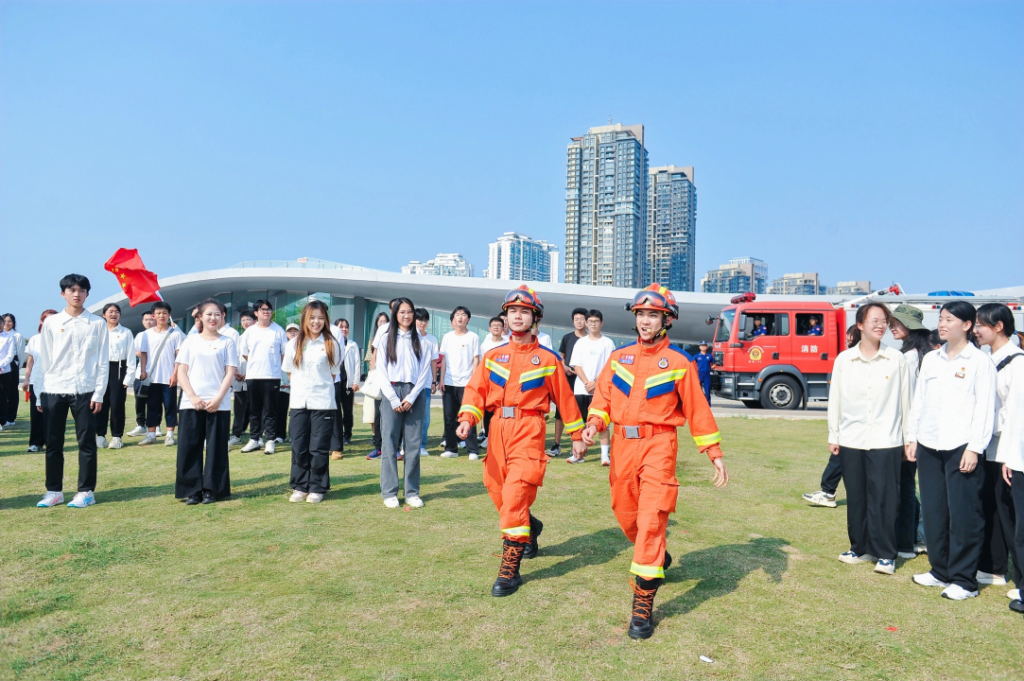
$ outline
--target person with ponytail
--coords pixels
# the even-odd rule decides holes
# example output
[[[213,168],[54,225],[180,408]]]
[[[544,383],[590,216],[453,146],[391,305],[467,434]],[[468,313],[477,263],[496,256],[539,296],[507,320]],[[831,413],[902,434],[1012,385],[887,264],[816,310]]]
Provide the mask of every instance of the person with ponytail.
[[[1010,421],[1024,419],[1023,402],[1014,400],[1012,394],[1024,392],[1024,352],[1011,341],[1016,329],[1012,312],[1004,303],[990,303],[979,307],[976,331],[980,343],[991,348],[991,359],[996,368],[996,398],[992,439],[986,451],[983,464],[985,476],[982,498],[985,532],[978,572],[978,579],[980,584],[1005,585],[1010,558],[1014,565],[1015,594],[1009,594],[1013,600],[1020,602],[1019,590],[1024,579],[1024,550],[1016,550],[1016,535],[1020,530],[1020,513],[1024,504],[1015,504],[1011,482],[1013,477],[1012,468],[1006,466],[999,457],[1003,433],[1007,430]],[[1018,480],[1024,488],[1024,474]]]
[[[384,375],[380,407],[382,447],[381,458],[381,494],[387,508],[398,508],[398,452],[404,438],[405,455],[404,462],[405,501],[408,505],[415,508],[424,506],[420,495],[420,463],[424,410],[428,408],[433,360],[430,350],[421,343],[420,335],[414,325],[415,308],[411,300],[402,296],[394,301],[392,319],[386,333],[379,334],[375,342],[375,365]]]
[[[317,299],[306,304],[302,310],[297,334],[286,346],[282,370],[289,375],[292,461],[290,483],[293,490],[289,502],[319,503],[330,488],[329,466],[331,441],[339,415],[334,380],[341,364],[341,346],[330,330],[329,311],[326,304]]]
[[[931,571],[913,576],[914,583],[928,587],[943,587],[942,596],[954,601],[978,596],[977,572],[984,535],[984,521],[981,498],[984,475],[979,459],[991,440],[996,393],[996,371],[991,359],[974,345],[977,314],[973,305],[962,300],[943,304],[939,315],[938,332],[944,343],[940,349],[924,356],[915,391],[907,436],[907,459],[917,462],[926,542]]]
[[[230,496],[229,449],[232,386],[239,363],[236,345],[233,339],[221,334],[219,330],[226,314],[226,307],[216,299],[208,298],[199,304],[196,322],[197,333],[187,336],[175,358],[177,381],[184,396],[179,407],[179,429],[175,498],[184,498],[187,505],[208,504]],[[203,460],[204,445],[206,456]]]

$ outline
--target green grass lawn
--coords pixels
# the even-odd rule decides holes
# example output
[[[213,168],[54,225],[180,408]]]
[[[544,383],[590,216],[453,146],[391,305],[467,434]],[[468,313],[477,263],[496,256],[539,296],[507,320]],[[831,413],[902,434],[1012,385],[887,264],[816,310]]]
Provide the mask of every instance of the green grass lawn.
[[[546,522],[539,558],[524,563],[525,586],[511,598],[489,596],[501,553],[497,516],[481,482],[481,463],[431,457],[422,463],[423,510],[387,510],[379,497],[379,463],[364,459],[370,443],[362,425],[343,462],[332,462],[332,490],[321,505],[287,503],[289,458],[287,446],[274,455],[231,453],[233,499],[210,506],[187,507],[173,498],[175,451],[161,445],[100,451],[97,505],[86,510],[34,508],[43,491],[43,454],[27,454],[28,421],[0,434],[0,679],[654,679],[1024,679],[1024,619],[1008,610],[1004,587],[986,588],[977,599],[956,604],[910,582],[911,574],[928,569],[927,557],[901,563],[894,578],[875,574],[869,566],[845,566],[835,558],[847,545],[844,509],[807,508],[799,494],[815,489],[826,458],[824,422],[732,419],[720,422],[732,483],[723,491],[710,486],[711,467],[684,432],[679,459],[680,498],[667,543],[676,560],[656,600],[657,633],[647,642],[632,642],[625,634],[631,599],[626,577],[632,553],[611,512],[606,470],[592,457],[580,467],[553,460],[533,511]],[[73,493],[78,468],[72,434],[64,488]],[[435,409],[431,443],[437,452],[440,412]]]

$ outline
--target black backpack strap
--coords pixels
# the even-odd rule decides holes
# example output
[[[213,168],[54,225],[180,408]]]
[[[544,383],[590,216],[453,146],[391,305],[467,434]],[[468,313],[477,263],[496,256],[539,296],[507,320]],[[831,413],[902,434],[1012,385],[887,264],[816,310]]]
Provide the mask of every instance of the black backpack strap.
[[[1024,353],[1014,353],[1005,358],[1000,362],[996,365],[997,372],[1000,371],[1008,365],[1015,359],[1019,357],[1024,356]]]

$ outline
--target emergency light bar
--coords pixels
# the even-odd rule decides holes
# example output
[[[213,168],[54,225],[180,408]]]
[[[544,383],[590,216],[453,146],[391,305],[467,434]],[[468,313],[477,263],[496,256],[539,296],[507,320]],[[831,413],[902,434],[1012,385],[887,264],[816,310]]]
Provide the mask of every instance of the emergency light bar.
[[[756,295],[752,292],[749,292],[733,297],[730,301],[731,304],[738,304],[752,302],[756,299]]]

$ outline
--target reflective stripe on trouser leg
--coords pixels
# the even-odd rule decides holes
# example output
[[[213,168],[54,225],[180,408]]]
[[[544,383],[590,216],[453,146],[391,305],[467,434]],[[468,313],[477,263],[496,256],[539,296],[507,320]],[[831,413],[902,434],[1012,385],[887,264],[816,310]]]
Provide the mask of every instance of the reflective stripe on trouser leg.
[[[538,418],[516,419],[492,419],[489,441],[489,454],[484,460],[484,483],[492,500],[499,512],[499,527],[505,537],[523,543],[528,542],[530,537],[529,510],[536,498],[538,488],[542,482],[546,459],[543,452],[545,420]]]

